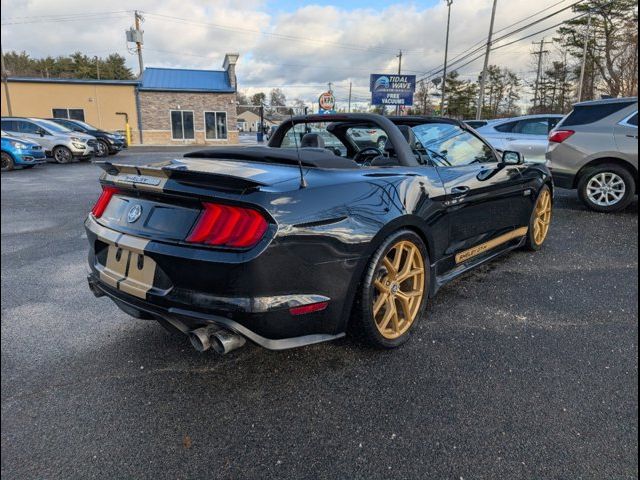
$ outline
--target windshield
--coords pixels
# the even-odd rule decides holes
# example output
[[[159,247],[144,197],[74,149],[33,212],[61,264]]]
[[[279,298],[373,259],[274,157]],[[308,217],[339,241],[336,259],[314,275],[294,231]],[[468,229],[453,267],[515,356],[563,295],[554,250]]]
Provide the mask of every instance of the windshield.
[[[76,120],[74,120],[73,123],[80,126],[81,127],[88,130],[98,130],[97,128],[89,124],[82,121]]]
[[[57,133],[71,133],[73,131],[61,125],[51,121],[38,119],[33,122],[41,127]]]

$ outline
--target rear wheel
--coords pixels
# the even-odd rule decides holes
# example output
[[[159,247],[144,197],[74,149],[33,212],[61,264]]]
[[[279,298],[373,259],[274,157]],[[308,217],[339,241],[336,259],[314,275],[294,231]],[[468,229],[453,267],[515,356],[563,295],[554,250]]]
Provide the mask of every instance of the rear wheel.
[[[64,146],[58,146],[53,149],[53,158],[57,163],[61,164],[70,163],[73,158],[72,151],[71,153],[70,149]]]
[[[424,243],[418,235],[408,230],[402,230],[387,238],[372,257],[362,282],[356,314],[360,322],[362,332],[366,341],[374,346],[382,348],[394,348],[406,343],[417,320],[423,314],[428,294],[429,279],[428,256]]]
[[[15,165],[13,159],[9,153],[5,152],[1,152],[1,170],[4,171],[9,171],[13,170]]]
[[[580,198],[585,205],[592,210],[600,212],[608,213],[620,211],[627,207],[632,200],[635,193],[636,187],[635,181],[632,175],[624,168],[618,165],[612,164],[603,164],[590,170],[579,179],[578,190]]]

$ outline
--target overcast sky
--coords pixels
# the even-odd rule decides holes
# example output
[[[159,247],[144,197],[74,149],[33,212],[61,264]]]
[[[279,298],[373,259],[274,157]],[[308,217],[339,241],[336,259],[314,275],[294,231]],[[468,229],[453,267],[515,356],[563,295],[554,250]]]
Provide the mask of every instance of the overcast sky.
[[[2,46],[4,50],[24,50],[34,57],[68,54],[78,50],[90,55],[105,55],[113,51],[124,55],[133,71],[137,73],[137,58],[127,50],[124,31],[133,24],[133,8],[144,13],[144,59],[147,66],[220,69],[225,52],[238,52],[240,56],[237,70],[240,89],[248,93],[280,86],[290,100],[296,97],[312,100],[332,81],[337,101],[346,101],[349,82],[353,82],[354,100],[368,99],[368,77],[370,73],[389,73],[397,71],[397,51],[403,49],[403,73],[420,75],[440,66],[443,61],[446,23],[446,2],[433,0],[409,2],[346,0],[340,3],[304,1],[210,0],[157,0],[94,2],[83,0],[2,0]],[[453,0],[450,45],[450,59],[485,39],[488,31],[492,0]],[[521,20],[536,19],[571,4],[570,0],[498,0],[496,31]],[[531,42],[553,33],[547,32],[492,53],[491,63],[509,67],[528,79],[535,78],[530,52]],[[506,39],[504,43],[553,25],[573,15],[569,10],[522,33]],[[481,59],[459,70],[465,78],[476,78],[483,65]]]

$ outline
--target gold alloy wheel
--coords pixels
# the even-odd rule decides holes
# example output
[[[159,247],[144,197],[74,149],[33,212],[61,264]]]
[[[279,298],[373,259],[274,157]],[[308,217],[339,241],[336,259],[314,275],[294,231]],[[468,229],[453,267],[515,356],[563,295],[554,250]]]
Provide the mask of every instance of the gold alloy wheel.
[[[393,246],[385,256],[381,267],[374,281],[375,292],[373,302],[373,315],[376,326],[381,335],[387,339],[395,339],[403,335],[412,325],[419,311],[424,292],[425,274],[424,260],[420,250],[413,242],[406,240],[401,240]]]
[[[536,245],[542,245],[546,238],[550,227],[552,212],[552,203],[550,191],[546,188],[540,195],[537,201],[535,209],[535,216],[533,228],[533,239]]]

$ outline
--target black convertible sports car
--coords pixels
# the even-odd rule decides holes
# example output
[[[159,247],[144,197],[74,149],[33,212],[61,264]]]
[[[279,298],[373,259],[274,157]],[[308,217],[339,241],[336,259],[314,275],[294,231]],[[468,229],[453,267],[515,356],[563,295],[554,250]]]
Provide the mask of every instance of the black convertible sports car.
[[[181,159],[138,167],[103,163],[102,194],[85,222],[89,243],[89,286],[96,296],[107,295],[125,312],[137,318],[157,320],[167,328],[187,333],[198,350],[213,349],[225,353],[250,340],[269,349],[284,349],[343,337],[349,325],[376,346],[392,348],[406,341],[429,300],[443,284],[494,257],[517,248],[539,249],[547,236],[552,212],[553,184],[546,166],[525,163],[517,152],[498,153],[463,123],[447,119],[420,117],[386,117],[368,114],[339,114],[290,118],[274,133],[267,147],[224,147],[187,154]],[[362,128],[383,130],[388,138],[383,150],[371,146],[360,150],[349,133]],[[323,138],[329,135],[343,145],[345,149],[325,148]]]

